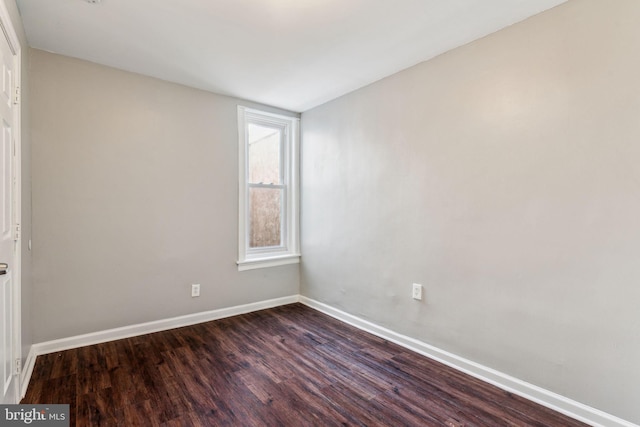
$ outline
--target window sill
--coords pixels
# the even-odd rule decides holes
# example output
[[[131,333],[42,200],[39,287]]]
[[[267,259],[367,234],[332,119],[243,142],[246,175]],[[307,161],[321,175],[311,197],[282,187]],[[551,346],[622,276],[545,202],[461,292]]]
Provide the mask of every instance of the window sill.
[[[296,264],[300,262],[300,254],[291,254],[285,255],[270,257],[246,259],[246,260],[236,262],[238,266],[238,271],[243,271],[255,269],[272,267],[285,265],[292,264]]]

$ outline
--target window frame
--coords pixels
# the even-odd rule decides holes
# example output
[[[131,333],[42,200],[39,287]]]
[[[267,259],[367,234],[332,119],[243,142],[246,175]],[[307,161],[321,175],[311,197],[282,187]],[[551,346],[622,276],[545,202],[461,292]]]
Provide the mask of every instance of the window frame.
[[[238,105],[239,163],[239,198],[238,257],[237,263],[239,271],[298,263],[300,259],[299,244],[299,139],[300,119],[250,108]],[[261,184],[249,182],[249,165],[248,128],[250,124],[277,128],[281,129],[281,169],[282,183],[278,184]],[[250,188],[282,188],[283,196],[281,200],[281,245],[276,247],[251,248],[249,243],[250,235]]]

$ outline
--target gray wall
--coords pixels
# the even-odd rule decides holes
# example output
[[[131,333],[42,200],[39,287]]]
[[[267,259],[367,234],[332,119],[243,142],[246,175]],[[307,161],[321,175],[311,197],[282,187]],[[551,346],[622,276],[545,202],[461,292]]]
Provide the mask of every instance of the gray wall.
[[[165,318],[297,294],[299,287],[299,265],[241,272],[237,272],[237,185],[238,179],[237,100],[33,49],[30,58],[33,190],[33,335],[37,342]],[[201,297],[190,298],[190,284],[201,283]]]
[[[30,131],[29,100],[29,82],[28,78],[29,60],[29,49],[22,22],[15,0],[4,0],[14,28],[18,36],[22,48],[21,69],[21,90],[22,94],[21,115],[21,153],[22,161],[21,165],[22,197],[22,216],[21,220],[22,234],[22,245],[21,296],[21,303],[22,357],[24,361],[33,343],[32,335],[31,310],[32,291],[31,268],[32,263],[31,254],[28,248],[28,242],[31,237],[31,154]]]
[[[302,241],[301,294],[631,421],[640,423],[640,285],[640,55],[640,2],[633,0],[576,0],[302,114]],[[410,299],[412,282],[424,284],[426,300],[420,302]]]

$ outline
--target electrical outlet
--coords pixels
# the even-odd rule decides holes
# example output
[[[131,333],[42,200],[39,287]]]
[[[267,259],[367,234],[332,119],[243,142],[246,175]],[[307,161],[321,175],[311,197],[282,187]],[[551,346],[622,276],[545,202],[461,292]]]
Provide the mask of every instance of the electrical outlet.
[[[414,283],[413,285],[412,292],[412,298],[416,300],[422,300],[422,286],[423,285]]]
[[[192,284],[191,287],[191,296],[194,297],[199,297],[200,295],[200,284]]]

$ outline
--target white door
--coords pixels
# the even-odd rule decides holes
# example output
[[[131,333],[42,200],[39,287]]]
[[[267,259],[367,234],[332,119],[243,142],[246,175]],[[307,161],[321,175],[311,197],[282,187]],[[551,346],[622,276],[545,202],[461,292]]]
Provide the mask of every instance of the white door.
[[[14,103],[16,58],[4,33],[0,32],[0,103],[0,242],[0,291],[0,403],[17,403],[18,395],[18,380],[15,374],[16,339],[15,322],[17,297],[16,292],[17,264],[17,238],[16,205],[15,191],[17,182],[15,157],[14,128],[15,117],[14,109],[18,107]]]

